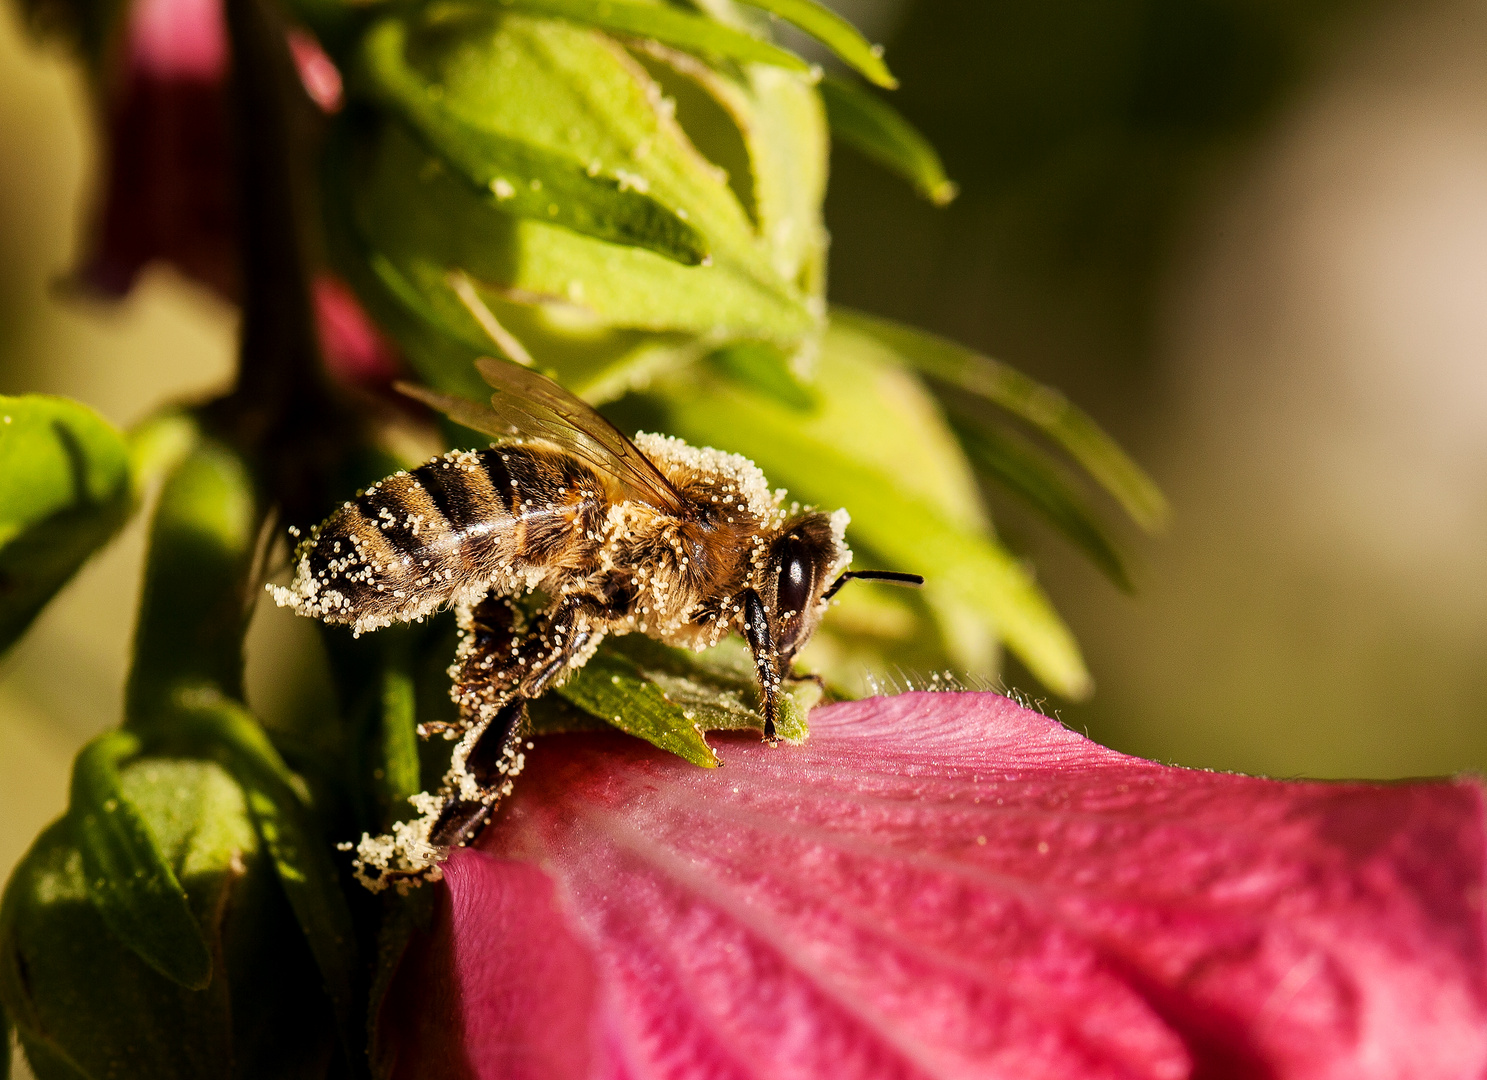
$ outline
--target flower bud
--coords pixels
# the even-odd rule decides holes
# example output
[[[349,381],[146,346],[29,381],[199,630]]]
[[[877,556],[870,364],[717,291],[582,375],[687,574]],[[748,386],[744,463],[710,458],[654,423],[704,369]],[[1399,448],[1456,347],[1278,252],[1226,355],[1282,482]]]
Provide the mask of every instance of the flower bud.
[[[334,1026],[316,967],[251,820],[243,789],[223,767],[210,761],[143,756],[117,769],[115,794],[90,806],[92,790],[75,782],[70,814],[43,832],[11,878],[0,914],[0,998],[15,1024],[32,1070],[39,1079],[290,1075],[329,1058]],[[195,989],[163,973],[160,950],[173,945],[121,938],[117,905],[145,897],[137,925],[156,928],[169,921],[169,889],[156,890],[149,898],[137,883],[144,869],[125,870],[126,881],[92,878],[87,819],[136,815],[184,904],[206,950],[207,978]],[[174,945],[189,952],[191,941],[179,938]]]

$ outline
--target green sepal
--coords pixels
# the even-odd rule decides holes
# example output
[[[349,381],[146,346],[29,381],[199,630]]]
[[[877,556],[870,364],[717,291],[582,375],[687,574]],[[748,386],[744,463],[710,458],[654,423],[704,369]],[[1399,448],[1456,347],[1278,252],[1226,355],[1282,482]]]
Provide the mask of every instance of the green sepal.
[[[918,192],[936,206],[947,206],[958,194],[958,186],[946,176],[942,163],[932,144],[897,111],[876,95],[849,80],[827,75],[818,86],[825,107],[833,137],[868,157],[908,182]]]
[[[620,34],[651,39],[689,52],[746,63],[761,63],[801,72],[808,72],[812,69],[805,60],[790,51],[706,17],[692,14],[662,4],[633,2],[629,0],[494,0],[499,6],[577,22]]]
[[[15,642],[54,595],[95,551],[110,539],[127,518],[132,503],[128,451],[123,437],[94,411],[78,403],[58,397],[29,395],[20,397],[0,397],[0,652]]]
[[[1138,525],[1151,532],[1163,528],[1169,516],[1169,505],[1152,479],[1085,413],[1060,393],[1008,366],[941,337],[886,320],[843,309],[833,309],[833,321],[873,337],[895,351],[906,364],[939,381],[982,398],[1021,418],[1065,450],[1118,502]]]
[[[173,732],[220,760],[243,788],[254,824],[319,970],[346,1052],[354,1056],[362,1044],[356,993],[359,965],[353,923],[325,837],[320,835],[298,790],[298,783],[258,721],[244,707],[206,686],[179,688],[174,696],[175,715],[166,721]]]
[[[787,21],[827,46],[842,60],[875,84],[890,89],[898,87],[898,81],[891,73],[882,59],[882,48],[871,44],[852,23],[828,8],[811,0],[741,0],[746,4],[769,12]]]
[[[143,741],[134,733],[117,731],[104,734],[86,746],[74,762],[68,820],[82,860],[82,869],[89,897],[110,929],[153,968],[180,985],[195,990],[205,989],[212,978],[212,961],[208,945],[192,913],[186,893],[163,856],[145,819],[124,795],[120,783],[119,764],[139,754]]]
[[[445,103],[442,84],[426,80],[410,61],[409,26],[401,18],[387,18],[366,33],[361,50],[364,89],[403,119],[426,146],[451,166],[487,202],[512,215],[543,221],[612,243],[643,248],[688,266],[700,265],[710,253],[699,231],[657,200],[625,185],[620,179],[589,172],[584,161],[469,123]]]
[[[954,416],[951,421],[971,461],[983,475],[995,480],[1022,499],[1079,549],[1118,587],[1129,594],[1134,590],[1120,553],[1099,520],[1053,462],[1027,440],[1010,431],[985,423],[975,423]]]

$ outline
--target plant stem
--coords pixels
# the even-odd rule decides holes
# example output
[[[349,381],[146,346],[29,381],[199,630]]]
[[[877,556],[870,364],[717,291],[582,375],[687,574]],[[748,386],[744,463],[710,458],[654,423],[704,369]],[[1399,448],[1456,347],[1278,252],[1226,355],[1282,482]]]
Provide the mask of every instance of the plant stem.
[[[235,389],[211,408],[212,419],[256,464],[265,506],[277,504],[286,522],[306,524],[324,514],[331,476],[345,450],[350,419],[323,379],[310,291],[309,223],[314,220],[311,177],[318,118],[303,91],[286,44],[286,25],[272,0],[226,0],[226,16],[232,51],[233,117],[237,148],[239,239],[243,287],[239,364]]]

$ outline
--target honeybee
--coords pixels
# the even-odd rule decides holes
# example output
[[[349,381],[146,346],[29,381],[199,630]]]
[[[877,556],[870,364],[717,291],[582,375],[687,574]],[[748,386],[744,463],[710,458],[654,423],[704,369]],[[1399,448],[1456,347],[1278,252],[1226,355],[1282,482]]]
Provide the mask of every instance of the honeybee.
[[[847,512],[791,511],[752,461],[661,435],[638,434],[633,442],[591,407],[540,374],[513,364],[483,358],[476,366],[494,391],[489,408],[419,386],[400,384],[401,391],[496,441],[488,450],[452,452],[376,483],[335,512],[296,547],[290,585],[269,587],[278,605],[364,633],[398,622],[420,621],[442,608],[455,607],[462,638],[450,672],[459,721],[438,730],[457,743],[440,791],[413,797],[421,816],[357,845],[356,873],[373,890],[437,879],[448,851],[476,837],[522,767],[525,705],[584,665],[607,634],[643,633],[672,645],[702,650],[737,630],[748,643],[756,668],[765,741],[775,742],[781,686],[838,588],[855,577],[922,583],[916,575],[848,571]],[[536,591],[548,605],[529,621],[509,600]]]

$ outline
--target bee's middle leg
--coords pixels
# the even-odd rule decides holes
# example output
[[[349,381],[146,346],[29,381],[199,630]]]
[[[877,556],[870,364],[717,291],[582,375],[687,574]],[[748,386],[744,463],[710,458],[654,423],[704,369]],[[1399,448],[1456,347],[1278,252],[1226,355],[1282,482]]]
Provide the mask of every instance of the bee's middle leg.
[[[488,595],[472,612],[466,642],[452,671],[454,684],[450,693],[460,707],[462,727],[468,739],[477,730],[469,747],[459,746],[446,779],[449,797],[428,837],[433,845],[449,849],[475,840],[521,765],[520,741],[525,733],[526,702],[542,694],[576,657],[591,650],[597,630],[591,624],[594,604],[589,597],[576,597],[563,602],[555,611],[538,618],[523,632],[517,632],[514,608],[503,598]]]

